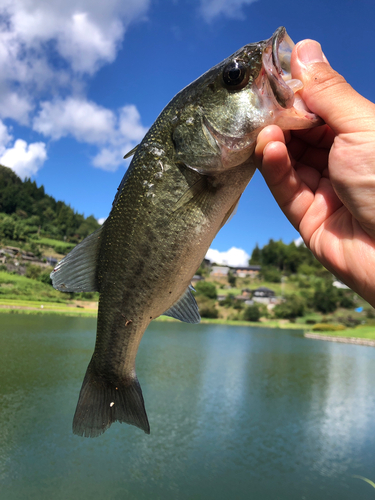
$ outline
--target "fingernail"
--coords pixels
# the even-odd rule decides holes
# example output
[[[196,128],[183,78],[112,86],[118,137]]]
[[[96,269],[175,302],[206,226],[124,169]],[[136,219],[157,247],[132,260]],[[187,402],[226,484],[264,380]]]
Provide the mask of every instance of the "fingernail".
[[[307,65],[311,63],[320,62],[324,62],[324,56],[322,51],[321,46],[318,42],[311,40],[307,40],[298,47],[298,58],[303,64]]]

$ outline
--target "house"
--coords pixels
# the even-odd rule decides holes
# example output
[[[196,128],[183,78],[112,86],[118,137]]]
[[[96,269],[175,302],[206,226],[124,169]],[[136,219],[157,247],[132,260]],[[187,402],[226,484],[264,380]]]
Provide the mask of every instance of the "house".
[[[48,257],[47,256],[46,261],[50,266],[55,267],[58,261],[56,258],[52,257]]]
[[[217,277],[227,278],[230,268],[228,266],[213,266],[211,271],[210,276]]]
[[[193,287],[194,287],[197,282],[204,280],[204,277],[203,277],[199,275],[194,275],[192,279],[191,278],[191,283]]]
[[[247,288],[243,289],[242,288],[241,293],[242,296],[245,300],[250,299],[251,299],[253,293],[252,290],[251,290]]]
[[[268,298],[275,297],[275,292],[272,290],[266,287],[259,287],[259,288],[253,291],[253,297],[257,297]]]
[[[240,278],[250,277],[254,277],[258,275],[261,269],[261,266],[257,265],[250,265],[248,266],[241,266],[243,267],[238,266],[234,268],[233,267],[233,271],[234,275]]]
[[[253,291],[253,301],[256,302],[260,303],[267,304],[267,305],[276,303],[277,301],[274,291],[266,287],[259,287],[259,288]]]

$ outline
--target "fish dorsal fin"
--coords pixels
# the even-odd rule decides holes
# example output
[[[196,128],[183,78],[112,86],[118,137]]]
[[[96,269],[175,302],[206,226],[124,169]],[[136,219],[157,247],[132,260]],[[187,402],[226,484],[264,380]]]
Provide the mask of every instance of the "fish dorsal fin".
[[[126,159],[134,155],[139,145],[136,145],[135,147],[126,154],[124,155],[123,159]]]
[[[194,324],[199,323],[201,318],[198,310],[198,306],[194,297],[190,291],[195,289],[190,285],[182,297],[170,308],[162,314],[166,316],[172,317],[181,321]]]
[[[87,237],[80,243],[64,258],[60,261],[52,272],[50,276],[54,288],[60,291],[69,292],[89,292],[98,291],[98,287],[96,275],[96,270],[98,254],[101,238],[102,226],[93,233]]]

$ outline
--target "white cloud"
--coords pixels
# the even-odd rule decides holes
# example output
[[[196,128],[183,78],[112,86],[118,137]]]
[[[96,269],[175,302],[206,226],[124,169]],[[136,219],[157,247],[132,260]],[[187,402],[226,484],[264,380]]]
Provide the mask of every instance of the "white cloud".
[[[58,99],[51,102],[41,102],[41,109],[33,122],[33,129],[44,135],[56,140],[69,135],[74,137],[79,141],[94,144],[106,142],[113,131],[115,127],[116,118],[113,112],[85,99],[70,97],[64,100]]]
[[[11,133],[10,135],[8,129],[4,124],[4,123],[0,121],[0,152],[6,148],[6,147],[12,139]]]
[[[52,93],[57,96],[62,89],[68,90],[80,83],[84,74],[92,75],[104,64],[112,62],[115,58],[128,25],[144,16],[151,0],[105,0],[16,0],[2,0],[0,6],[0,89],[2,98],[0,98],[0,116],[13,118],[27,124],[27,117],[34,107],[38,93]],[[10,104],[10,97],[15,105]]]
[[[203,17],[207,22],[211,22],[215,18],[221,15],[231,18],[236,18],[242,19],[244,16],[242,10],[242,6],[249,5],[257,0],[201,0],[200,5],[200,12]]]
[[[124,165],[123,156],[135,147],[142,140],[148,129],[141,124],[141,118],[137,108],[133,105],[128,105],[123,107],[119,110],[119,114],[115,129],[111,131],[110,138],[107,143],[93,159],[92,163],[96,167],[108,170],[115,171],[120,165]]]
[[[41,167],[47,158],[46,148],[44,143],[40,142],[28,144],[23,140],[17,139],[12,147],[6,148],[0,148],[0,164],[1,164],[10,168],[18,175],[22,178],[30,177],[36,173]]]
[[[8,167],[15,171],[21,178],[30,177],[39,170],[47,158],[46,148],[44,143],[40,142],[32,143],[28,145],[27,142],[20,139],[14,141],[13,138],[5,124],[0,119],[0,164]]]
[[[78,141],[96,145],[99,147],[99,151],[92,159],[93,166],[107,170],[114,171],[122,164],[124,164],[123,156],[142,140],[148,129],[141,124],[141,117],[135,105],[128,105],[121,108],[116,113],[83,98],[75,98],[71,97],[64,100],[60,99],[50,102],[43,102],[38,115],[34,118],[33,125],[34,130],[55,140],[68,136],[74,137]]]
[[[15,140],[1,120],[10,118],[23,125],[32,125],[35,131],[55,140],[69,135],[79,141],[94,144],[101,149],[92,161],[96,167],[115,169],[122,161],[122,155],[134,146],[143,136],[146,130],[141,124],[139,114],[135,107],[127,106],[116,112],[107,109],[82,97],[87,77],[93,75],[102,65],[113,62],[129,24],[144,18],[151,0],[70,0],[0,0],[0,162],[11,168],[22,177],[34,175],[47,158],[45,142],[28,143],[20,139]]]
[[[300,235],[298,238],[294,240],[294,244],[298,247],[302,245],[306,246],[305,245],[303,238]]]
[[[241,266],[239,267],[247,266],[250,256],[245,250],[235,247],[231,247],[227,252],[221,252],[217,250],[210,248],[207,253],[206,256],[207,259],[218,264],[227,265],[232,267]]]

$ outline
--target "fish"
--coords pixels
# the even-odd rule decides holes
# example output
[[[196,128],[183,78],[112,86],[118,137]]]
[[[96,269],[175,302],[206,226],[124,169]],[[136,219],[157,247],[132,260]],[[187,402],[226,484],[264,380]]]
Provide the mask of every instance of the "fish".
[[[214,237],[235,211],[240,198],[256,169],[253,155],[258,134],[266,125],[275,124],[285,130],[310,128],[321,123],[321,119],[308,109],[298,93],[302,86],[301,81],[291,79],[290,58],[293,44],[284,27],[279,27],[271,38],[245,46],[212,68],[179,92],[164,108],[139,145],[129,153],[133,158],[118,188],[110,214],[101,227],[78,244],[51,272],[53,287],[64,292],[99,292],[97,330],[95,347],[84,378],[73,420],[73,433],[85,437],[98,437],[116,421],[133,425],[150,434],[150,428],[142,392],[135,370],[136,355],[142,336],[151,321],[163,314],[191,324],[199,323],[200,317],[190,281],[200,265]]]

